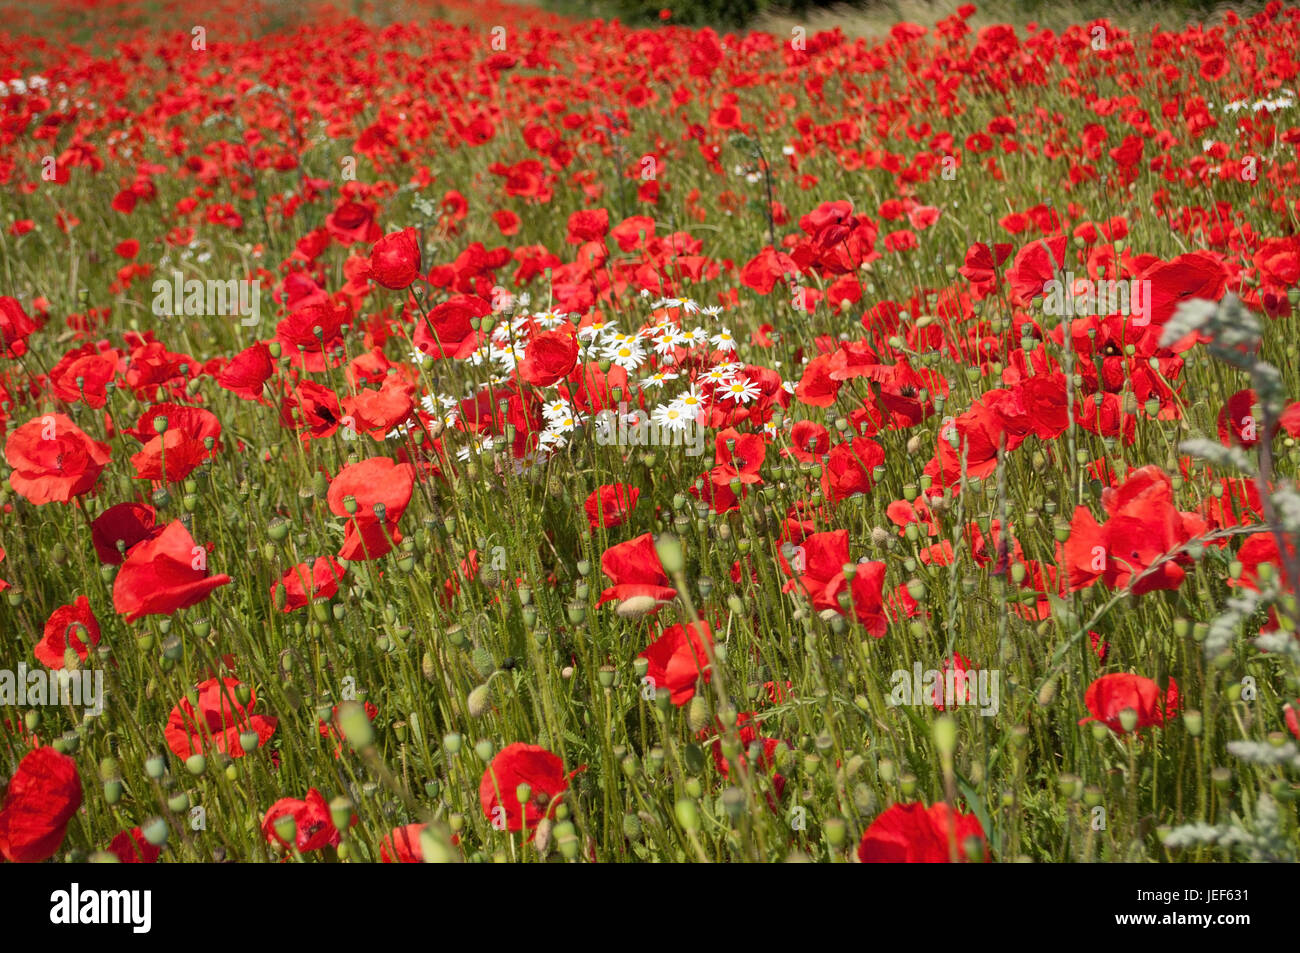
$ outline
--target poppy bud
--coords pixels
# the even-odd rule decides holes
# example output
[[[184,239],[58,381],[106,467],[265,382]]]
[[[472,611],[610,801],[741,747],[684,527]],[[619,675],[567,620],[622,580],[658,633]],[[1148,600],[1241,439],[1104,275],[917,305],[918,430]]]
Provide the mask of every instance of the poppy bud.
[[[1203,725],[1203,718],[1202,714],[1199,710],[1189,709],[1183,713],[1183,721],[1186,727],[1188,734],[1194,738],[1201,736]]]
[[[565,859],[572,860],[578,856],[580,847],[574,826],[571,822],[566,821],[555,825],[554,834],[557,845]]]
[[[655,542],[656,552],[665,572],[671,576],[684,571],[684,553],[679,539],[671,534],[663,534]],[[733,492],[739,491],[738,485]]]
[[[338,708],[338,723],[344,737],[354,750],[365,750],[372,745],[374,738],[374,731],[366,711],[360,703],[353,701],[345,701]]]
[[[1048,707],[1055,701],[1058,687],[1057,679],[1053,677],[1045,682],[1038,692],[1037,701],[1040,706],[1044,707]]]
[[[620,601],[617,605],[615,611],[620,618],[627,619],[639,619],[658,605],[658,601],[651,596],[637,595]],[[576,620],[570,615],[570,622],[577,624],[581,622],[581,618]],[[585,618],[585,606],[581,610],[581,615]]]
[[[166,843],[168,836],[168,828],[166,823],[161,817],[154,817],[144,822],[141,826],[141,832],[146,841],[152,846],[159,847]]]
[[[475,745],[474,751],[479,760],[485,762],[491,761],[494,751],[494,747],[491,741],[486,739],[481,739]]]
[[[1137,726],[1139,718],[1138,712],[1131,708],[1124,708],[1119,713],[1119,719],[1122,730],[1127,733],[1135,730]]]
[[[687,798],[682,798],[677,801],[674,808],[675,815],[682,828],[690,832],[694,832],[699,829],[700,823],[698,808],[694,801]]]
[[[199,753],[190,756],[186,761],[186,768],[192,775],[201,776],[204,772],[206,768],[206,759],[203,754]]]
[[[710,715],[708,703],[702,696],[697,694],[691,699],[688,707],[687,716],[688,725],[692,731],[697,733],[706,729],[709,725]]]
[[[166,765],[162,756],[158,755],[154,755],[145,760],[145,766],[146,772],[150,778],[156,780],[162,777],[166,769]]]
[[[944,716],[937,719],[933,726],[933,736],[936,749],[945,761],[951,758],[955,749],[956,739],[956,722],[950,717]]]
[[[915,775],[908,773],[900,776],[900,789],[904,796],[910,798],[915,794],[917,783],[917,779]]]
[[[477,719],[492,707],[490,684],[486,683],[474,688],[470,693],[467,700],[467,709],[470,716]]]

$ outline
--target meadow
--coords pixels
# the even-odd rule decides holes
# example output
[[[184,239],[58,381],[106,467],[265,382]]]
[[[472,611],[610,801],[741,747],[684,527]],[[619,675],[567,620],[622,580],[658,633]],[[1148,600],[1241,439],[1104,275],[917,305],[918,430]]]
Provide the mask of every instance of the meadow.
[[[0,852],[4,862],[1185,862],[1300,859],[1300,554],[1300,335],[1300,8],[1278,3],[1189,23],[984,21],[973,6],[858,32],[791,17],[745,33],[581,19],[493,0],[389,5],[64,1],[5,7],[0,39]]]

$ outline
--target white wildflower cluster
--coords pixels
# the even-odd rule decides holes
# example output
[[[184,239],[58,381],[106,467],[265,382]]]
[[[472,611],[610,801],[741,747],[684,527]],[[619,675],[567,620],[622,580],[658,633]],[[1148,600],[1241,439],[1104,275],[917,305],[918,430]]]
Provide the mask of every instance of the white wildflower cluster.
[[[1293,108],[1296,104],[1297,100],[1294,92],[1288,89],[1279,91],[1279,95],[1272,99],[1261,99],[1253,102],[1243,99],[1227,103],[1222,107],[1224,112],[1235,113],[1247,108],[1254,112],[1266,111],[1272,113],[1278,110]]]
[[[662,430],[685,433],[711,401],[729,401],[742,406],[760,397],[761,387],[744,373],[745,363],[733,360],[713,365],[691,380],[681,392],[667,398],[668,385],[685,377],[676,367],[679,351],[699,348],[732,356],[737,352],[737,340],[726,326],[705,327],[702,319],[719,317],[724,310],[717,306],[703,307],[688,297],[654,297],[643,290],[642,297],[654,312],[676,311],[677,318],[661,314],[638,330],[627,332],[608,319],[598,318],[576,329],[585,361],[606,360],[633,376],[653,360],[637,383],[644,392],[654,391],[667,397],[651,409],[649,419]],[[554,309],[508,314],[528,303],[524,294],[507,303],[498,295],[493,312],[502,317],[480,346],[465,359],[473,366],[490,366],[490,385],[507,383],[526,354],[530,324],[543,330],[578,325],[581,316]],[[587,425],[609,426],[608,414],[594,419],[576,409],[566,398],[557,395],[541,407],[545,424],[538,436],[537,451],[522,463],[531,465],[566,447],[575,432]],[[439,417],[449,430],[459,423],[458,400],[442,394],[423,396],[421,405],[427,415]],[[501,439],[472,435],[468,444],[457,451],[459,460],[498,448]],[[416,350],[411,359],[418,364],[428,358]],[[633,423],[636,413],[627,413],[628,423]]]
[[[38,94],[49,87],[49,81],[39,75],[32,75],[25,81],[20,77],[12,79],[8,81],[0,80],[0,96],[9,95],[23,96],[29,93]]]

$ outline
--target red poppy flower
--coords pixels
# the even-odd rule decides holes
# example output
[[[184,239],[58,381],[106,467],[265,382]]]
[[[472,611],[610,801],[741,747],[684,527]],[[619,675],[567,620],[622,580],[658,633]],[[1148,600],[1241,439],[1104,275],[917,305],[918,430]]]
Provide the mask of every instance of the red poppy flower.
[[[599,527],[612,528],[623,524],[628,519],[635,507],[641,492],[639,488],[621,483],[601,485],[586,498],[584,506],[591,529]]]
[[[590,210],[580,210],[571,214],[568,220],[567,243],[572,244],[580,244],[591,241],[601,242],[609,230],[609,213],[605,208]]]
[[[264,386],[274,372],[274,365],[268,346],[261,342],[257,342],[231,359],[216,377],[216,383],[222,388],[245,400],[260,401],[264,399]]]
[[[758,474],[765,461],[766,444],[762,436],[755,434],[742,434],[733,427],[718,432],[715,439],[715,466],[709,473],[713,483],[720,486],[727,485],[733,480],[738,480],[745,485],[763,483]]]
[[[877,816],[863,836],[858,849],[858,859],[864,863],[950,863],[955,858],[959,861],[975,861],[981,858],[967,854],[967,841],[974,837],[983,843],[987,838],[978,817],[952,810],[945,802],[939,802],[927,808],[922,804],[894,804]]]
[[[483,339],[482,335],[470,325],[471,318],[481,318],[491,314],[492,310],[490,303],[474,295],[460,294],[434,307],[427,317],[418,320],[413,338],[414,347],[435,358],[465,358],[478,348]]]
[[[1102,502],[1109,519],[1100,525],[1086,506],[1076,508],[1068,540],[1063,549],[1072,591],[1084,588],[1099,579],[1113,589],[1132,585],[1135,595],[1160,589],[1178,589],[1185,575],[1182,565],[1191,560],[1185,555],[1166,560],[1167,556],[1207,530],[1205,520],[1197,514],[1178,511],[1174,506],[1170,478],[1157,467],[1148,466],[1133,472],[1121,486],[1103,489]],[[1146,572],[1141,581],[1132,581]]]
[[[118,858],[121,863],[156,863],[161,853],[161,848],[150,844],[144,837],[141,828],[137,826],[128,831],[119,832],[109,844],[107,850]]]
[[[306,606],[312,602],[327,599],[337,594],[339,581],[346,572],[346,568],[329,555],[316,558],[313,564],[300,563],[286,572],[282,578],[271,586],[272,599],[276,598],[277,589],[284,592],[283,612],[287,613]]]
[[[0,344],[4,347],[0,354],[6,357],[15,358],[23,356],[27,351],[26,340],[40,325],[26,314],[20,303],[12,297],[0,296]]]
[[[840,501],[856,494],[869,492],[875,483],[874,469],[885,462],[884,450],[879,444],[867,438],[855,437],[851,442],[838,444],[831,450],[822,475],[823,490],[832,501]]]
[[[345,247],[358,242],[374,242],[382,236],[382,232],[375,220],[375,208],[371,205],[348,200],[344,200],[330,213],[326,216],[326,227],[331,235]]]
[[[576,335],[571,329],[559,328],[534,335],[527,345],[524,358],[518,365],[519,374],[529,383],[537,387],[547,387],[567,377],[575,368],[580,350]]]
[[[1179,696],[1177,682],[1171,677],[1163,699],[1156,683],[1151,679],[1127,673],[1117,673],[1100,676],[1090,685],[1085,696],[1085,703],[1092,715],[1079,721],[1080,725],[1096,720],[1106,724],[1113,732],[1122,733],[1121,712],[1129,708],[1137,714],[1137,729],[1165,724],[1179,710]]]
[[[231,577],[224,574],[211,575],[207,563],[207,549],[196,544],[182,522],[174,521],[156,536],[135,546],[128,554],[114,581],[114,608],[130,622],[147,615],[168,615],[203,601],[215,589],[231,582]]]
[[[677,624],[668,628],[637,657],[647,659],[648,665],[646,676],[656,688],[670,689],[672,704],[681,707],[694,697],[697,683],[701,676],[707,684],[711,677],[707,646],[713,646],[713,634],[708,621],[696,623]]]
[[[421,254],[417,229],[409,227],[401,231],[384,236],[372,248],[369,260],[369,276],[381,286],[390,290],[400,291],[408,288],[419,275],[421,268]]]
[[[52,413],[33,419],[10,433],[5,445],[5,459],[13,469],[9,481],[15,492],[37,505],[53,502],[65,503],[91,490],[110,458],[109,445],[93,440],[81,430],[64,414]]]
[[[415,407],[415,385],[395,373],[385,376],[379,389],[363,389],[345,398],[342,403],[342,423],[351,429],[352,434],[364,432],[376,440],[383,440],[385,436],[400,424],[410,419]]]
[[[277,717],[252,713],[257,701],[255,693],[247,686],[248,702],[240,702],[238,695],[241,685],[238,679],[231,677],[208,679],[197,686],[198,706],[185,697],[171,711],[164,733],[167,746],[182,761],[194,754],[215,750],[236,758],[243,757],[246,751],[240,739],[240,733],[256,732],[258,747],[266,743],[276,731]]]
[[[286,816],[291,816],[295,824],[294,842],[298,853],[308,853],[328,846],[337,847],[342,836],[333,823],[330,809],[322,794],[317,789],[313,788],[308,791],[305,799],[283,798],[275,802],[265,813],[262,824],[262,831],[268,843],[287,848],[288,844],[275,830],[276,822]]]
[[[637,596],[647,596],[660,602],[671,601],[678,592],[669,586],[669,579],[659,559],[652,534],[646,533],[629,541],[609,547],[602,555],[601,569],[615,584],[603,591],[597,605],[601,605],[612,600],[624,600]]]
[[[25,755],[10,781],[3,801],[0,805],[0,855],[10,862],[29,863],[47,860],[55,854],[65,837],[67,824],[82,804],[82,790],[75,760],[48,747],[40,747]]]
[[[562,760],[558,756],[539,746],[516,742],[505,747],[495,756],[483,774],[480,786],[480,801],[484,816],[498,829],[514,832],[535,828],[540,821],[551,816],[560,796],[569,787]],[[522,804],[519,799],[519,787],[524,784],[529,788],[527,802]]]
[[[1251,389],[1245,389],[1234,394],[1226,401],[1217,418],[1217,430],[1220,441],[1226,446],[1236,445],[1247,448],[1255,446],[1259,442],[1260,436],[1259,429],[1260,423],[1253,414],[1253,407],[1256,402],[1256,393]]]
[[[156,527],[156,511],[146,504],[127,502],[112,506],[92,522],[92,541],[98,557],[103,564],[121,565],[125,559],[125,554],[139,543],[154,538],[162,533],[163,527]],[[122,550],[117,549],[120,542]]]
[[[427,825],[422,823],[414,823],[395,828],[380,842],[380,863],[423,863],[423,855],[419,837]]]
[[[82,662],[88,658],[91,648],[99,643],[101,636],[99,625],[86,596],[80,594],[73,604],[61,606],[53,611],[44,628],[43,637],[34,647],[34,656],[52,670],[62,670],[65,666],[66,648],[72,648]]]

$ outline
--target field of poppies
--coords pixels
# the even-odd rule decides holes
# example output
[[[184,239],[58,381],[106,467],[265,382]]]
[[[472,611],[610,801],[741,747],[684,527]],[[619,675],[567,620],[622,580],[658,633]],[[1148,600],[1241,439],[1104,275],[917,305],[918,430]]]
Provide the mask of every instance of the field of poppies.
[[[61,2],[6,7],[0,52],[0,858],[7,862],[1154,861],[1300,860],[1300,492],[1300,8],[1277,4],[1187,27],[972,25],[974,6],[868,38],[792,27],[788,36],[583,21],[492,0],[388,4]]]

